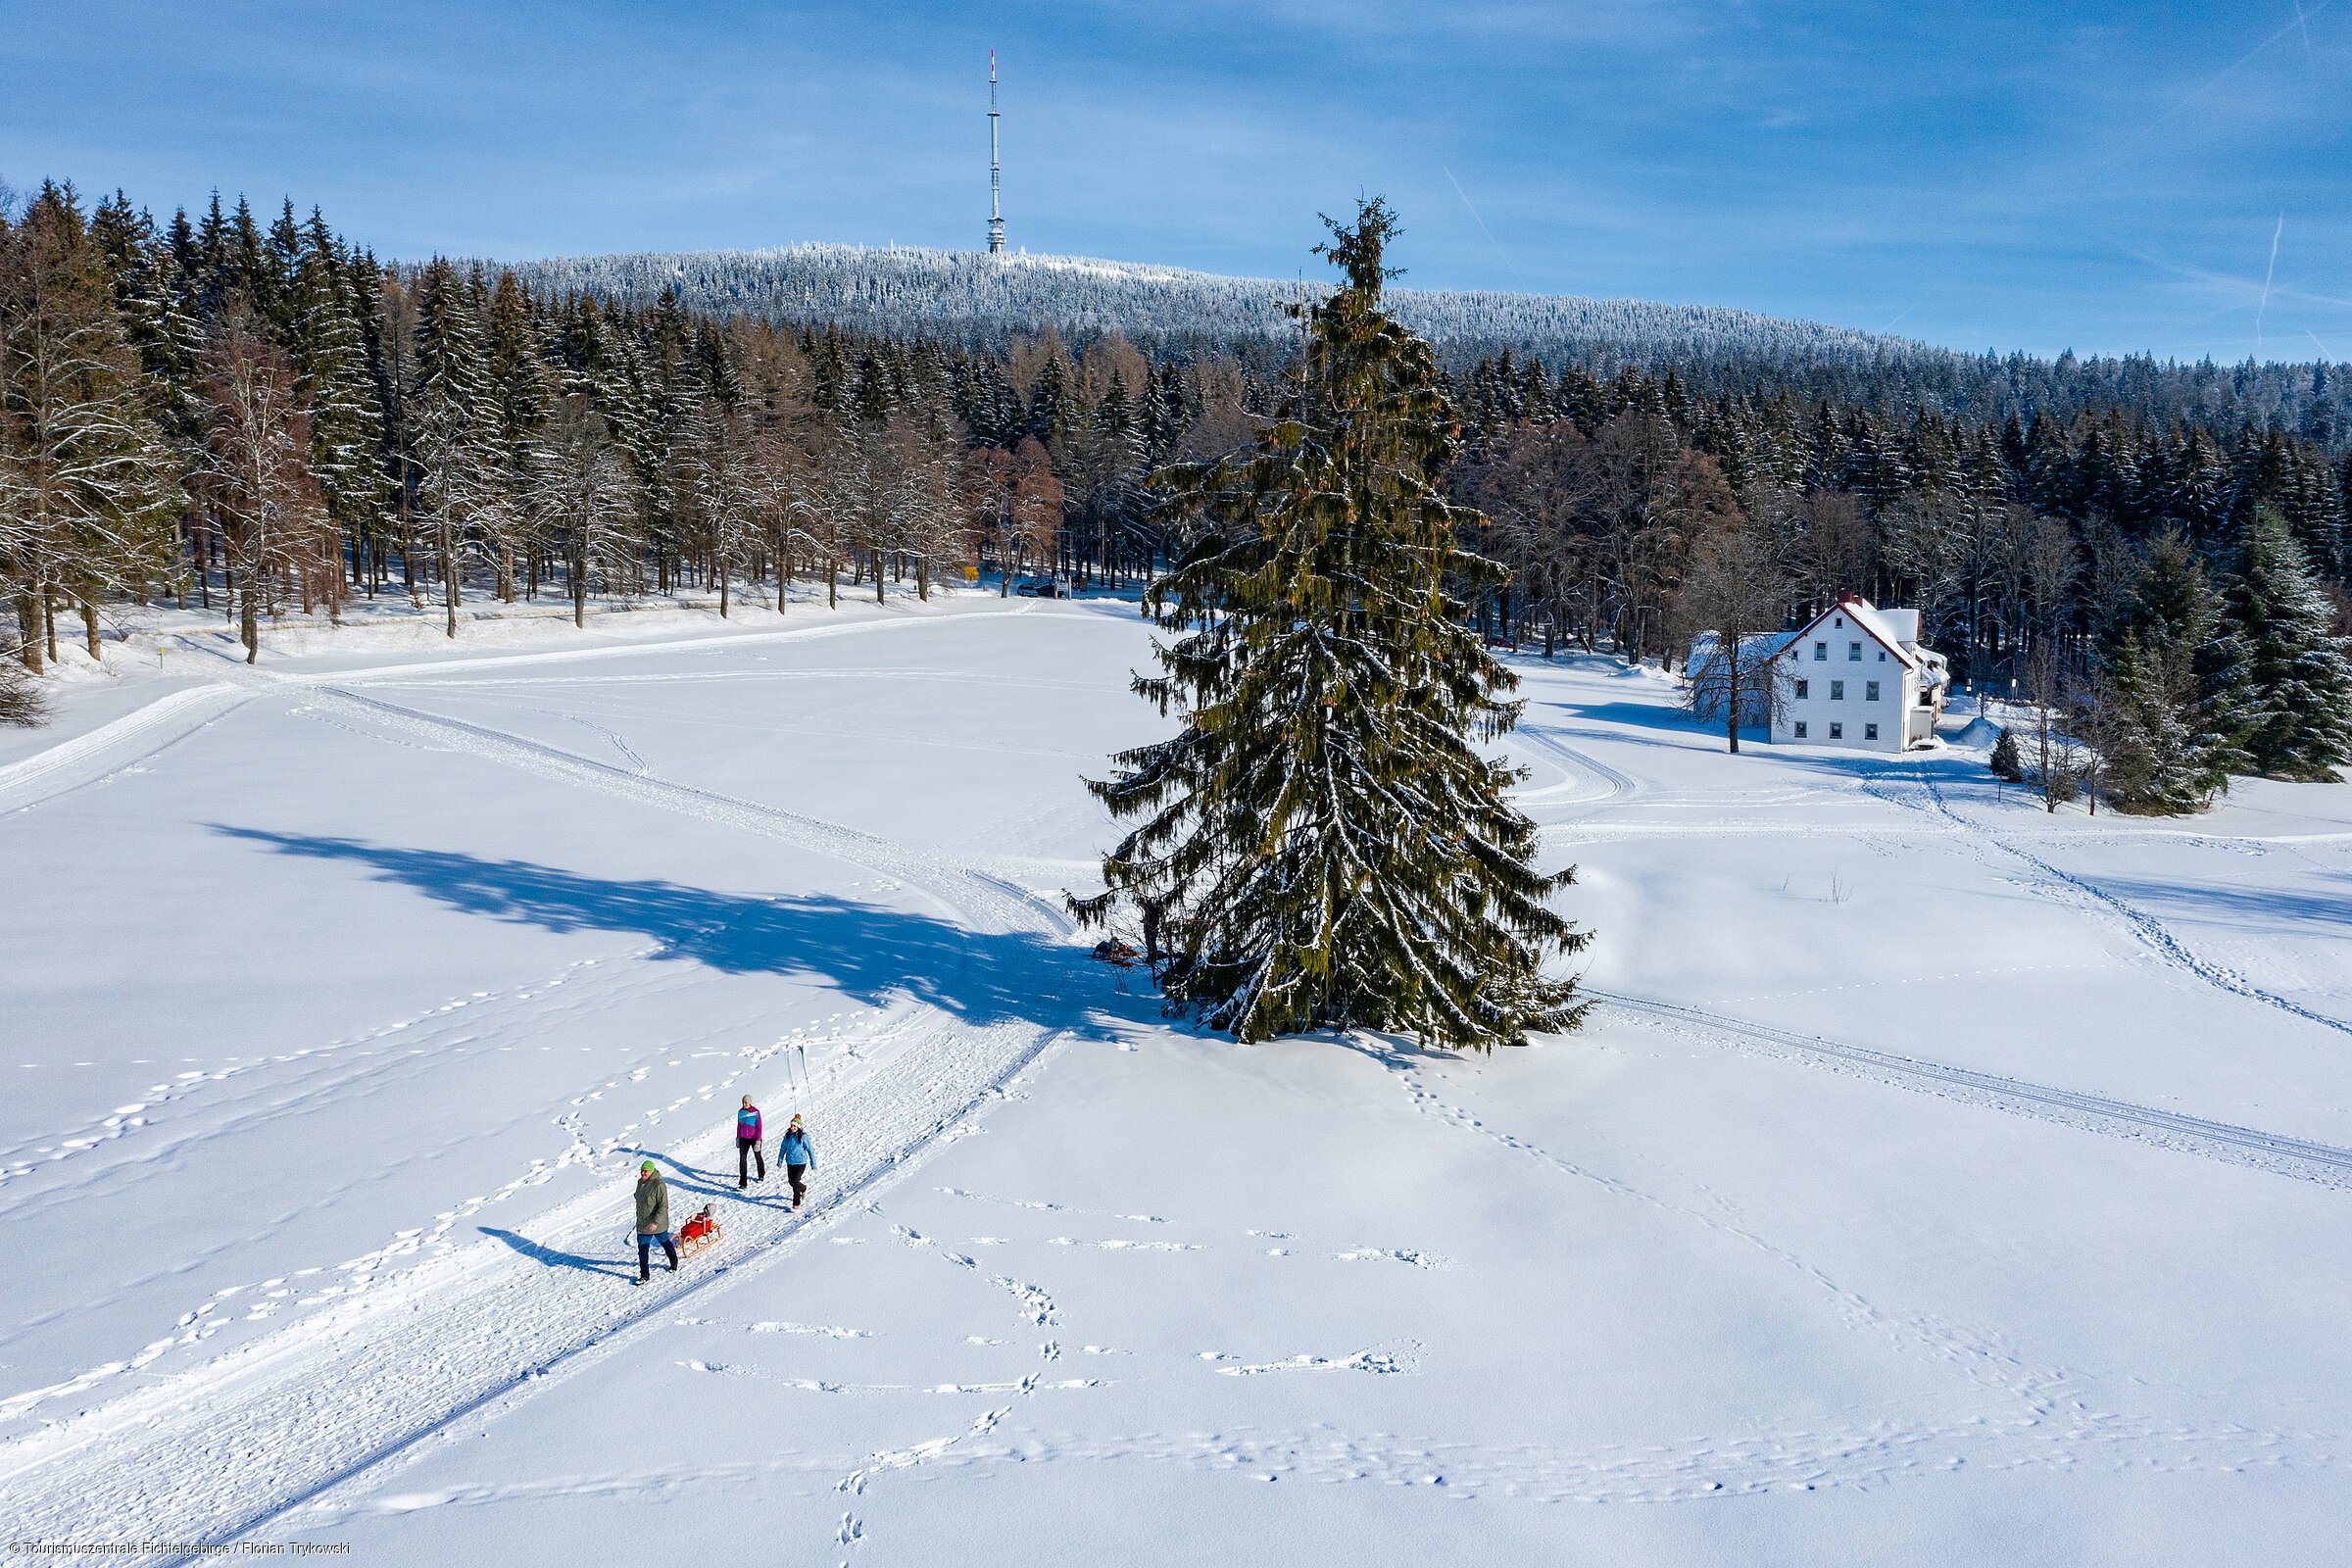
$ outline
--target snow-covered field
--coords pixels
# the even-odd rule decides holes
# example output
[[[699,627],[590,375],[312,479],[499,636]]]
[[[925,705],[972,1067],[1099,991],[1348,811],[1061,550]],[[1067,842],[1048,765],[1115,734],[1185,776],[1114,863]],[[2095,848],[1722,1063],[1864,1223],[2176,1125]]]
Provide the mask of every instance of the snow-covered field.
[[[1734,760],[1676,714],[1666,683],[1597,662],[1526,660],[1525,806],[1579,875],[1594,1009],[1581,1034],[1462,1061],[1373,1039],[1243,1048],[1169,1026],[1142,986],[1089,960],[1058,907],[1111,833],[1077,779],[1165,724],[1124,690],[1149,642],[1131,605],[963,597],[916,607],[646,618],[583,638],[557,621],[461,641],[379,631],[283,640],[255,672],[180,642],[74,684],[56,726],[0,747],[0,856],[13,901],[0,951],[1,1542],[346,1541],[362,1561],[406,1562],[2216,1563],[2328,1560],[2352,1504],[2352,786],[2244,785],[2212,816],[2181,824],[2042,815],[1959,748],[1899,760],[1760,746]],[[732,1185],[729,1114],[742,1094],[810,1118],[822,1162],[809,1212]],[[641,1291],[622,1235],[639,1152],[665,1162],[678,1207],[717,1202],[723,1243]]]

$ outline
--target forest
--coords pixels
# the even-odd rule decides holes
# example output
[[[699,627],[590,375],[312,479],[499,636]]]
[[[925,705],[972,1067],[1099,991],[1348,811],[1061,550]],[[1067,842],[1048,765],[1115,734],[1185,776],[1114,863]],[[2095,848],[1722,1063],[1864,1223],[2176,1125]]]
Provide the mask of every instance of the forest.
[[[220,613],[255,658],[271,623],[397,594],[457,632],[466,599],[558,600],[583,624],[595,607],[681,593],[785,602],[795,579],[840,593],[928,593],[944,577],[1008,592],[1025,572],[1115,586],[1151,579],[1202,541],[1162,507],[1161,469],[1249,448],[1280,403],[1298,348],[1277,285],[1227,279],[1228,307],[1177,314],[1193,273],[1010,259],[1060,292],[972,282],[954,310],[903,281],[922,252],[828,252],[822,285],[749,287],[715,259],[697,270],[639,257],[510,267],[474,262],[385,263],[287,201],[267,222],[242,200],[159,221],[121,193],[90,205],[55,183],[0,207],[0,586],[14,613],[1,706],[30,717],[62,635],[103,659],[103,632],[163,605]],[[2082,764],[2041,774],[2127,809],[2195,809],[2238,772],[2324,778],[2352,749],[2344,388],[2331,368],[1978,357],[1755,318],[1646,307],[1397,292],[1397,317],[1432,338],[1460,433],[1439,482],[1482,516],[1464,545],[1507,570],[1464,591],[1465,612],[1495,641],[1675,662],[1700,630],[1740,643],[1845,590],[1922,609],[1924,633],[1967,683],[2021,687],[2082,743]],[[992,262],[923,263],[957,278]]]

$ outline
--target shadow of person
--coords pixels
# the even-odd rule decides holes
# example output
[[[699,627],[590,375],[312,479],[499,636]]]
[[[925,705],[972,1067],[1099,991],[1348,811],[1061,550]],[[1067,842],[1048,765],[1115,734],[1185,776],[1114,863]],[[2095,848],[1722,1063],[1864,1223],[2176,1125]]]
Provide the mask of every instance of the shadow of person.
[[[604,1274],[626,1280],[636,1278],[634,1263],[594,1258],[550,1248],[511,1230],[482,1225],[479,1232],[502,1242],[518,1253],[546,1266],[567,1268],[585,1272]]]

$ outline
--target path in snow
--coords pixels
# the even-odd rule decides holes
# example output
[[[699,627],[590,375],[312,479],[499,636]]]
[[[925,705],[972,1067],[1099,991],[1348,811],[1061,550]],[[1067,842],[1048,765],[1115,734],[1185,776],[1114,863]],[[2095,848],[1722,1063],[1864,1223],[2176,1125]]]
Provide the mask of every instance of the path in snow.
[[[2352,1151],[2085,1094],[1903,1056],[1743,1020],[1689,1005],[1582,987],[1581,994],[1642,1024],[1715,1044],[1728,1042],[1747,1052],[1802,1060],[1918,1092],[2263,1170],[2342,1190],[2352,1190]]]
[[[2082,877],[2071,874],[1994,831],[1964,818],[1952,808],[1934,779],[1921,772],[1914,781],[1929,803],[1925,808],[1948,819],[1960,832],[1959,841],[1974,858],[1990,864],[1980,846],[1988,844],[2034,870],[2045,891],[2120,923],[2161,960],[2215,988],[2341,1034],[2352,1035],[2352,1022],[2318,1011],[2261,987],[2236,970],[2203,959],[2158,919]]]
[[[869,1053],[825,1093],[829,1124],[844,1129],[827,1147],[827,1196],[805,1216],[767,1200],[736,1205],[719,1251],[676,1280],[658,1274],[655,1288],[621,1293],[598,1260],[623,1253],[624,1200],[604,1192],[567,1204],[532,1225],[533,1235],[483,1241],[426,1260],[362,1293],[327,1302],[264,1338],[0,1446],[0,1487],[10,1497],[12,1527],[25,1539],[66,1539],[92,1516],[123,1521],[141,1540],[219,1541],[248,1534],[625,1331],[649,1323],[733,1269],[761,1266],[812,1223],[868,1193],[1037,1060],[1064,1029],[1025,1020],[973,1026],[926,1006],[927,1020],[886,1053]],[[220,685],[167,699],[110,727],[103,745],[69,746],[17,766],[44,773],[81,760],[220,698],[279,693],[336,722],[392,740],[472,755],[536,775],[789,843],[901,879],[968,930],[1058,938],[1067,927],[1058,910],[1002,879],[814,818],[597,762],[496,730],[432,715],[340,688],[231,666]],[[710,1180],[728,1141],[723,1129],[671,1151],[679,1174]],[[1055,1002],[1056,973],[1046,959],[1027,981],[1042,1003]],[[36,1397],[89,1386],[81,1379]]]

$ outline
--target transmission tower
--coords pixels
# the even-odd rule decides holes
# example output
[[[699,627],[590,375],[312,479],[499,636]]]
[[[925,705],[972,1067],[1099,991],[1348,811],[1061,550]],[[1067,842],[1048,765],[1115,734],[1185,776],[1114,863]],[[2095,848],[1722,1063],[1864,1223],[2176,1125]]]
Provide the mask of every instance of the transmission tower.
[[[995,52],[992,48],[990,56],[991,207],[988,249],[991,254],[1002,254],[1005,251],[1004,228],[1000,202],[999,115],[997,104],[997,69]]]

